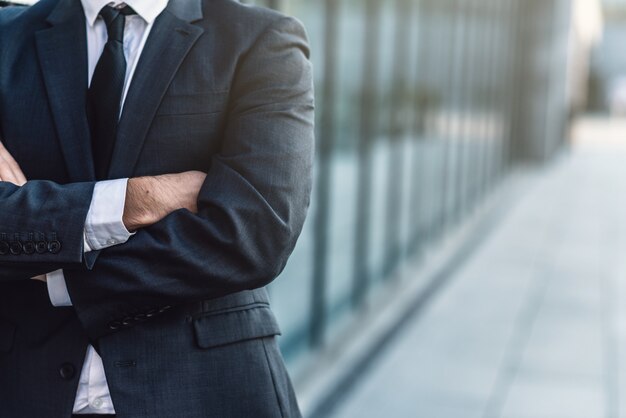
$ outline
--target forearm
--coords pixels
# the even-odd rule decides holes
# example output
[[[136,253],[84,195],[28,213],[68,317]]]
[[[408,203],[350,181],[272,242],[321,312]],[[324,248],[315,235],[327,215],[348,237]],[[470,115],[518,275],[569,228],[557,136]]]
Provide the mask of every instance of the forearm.
[[[214,298],[243,290],[261,287],[272,281],[283,268],[299,234],[306,208],[294,208],[295,216],[287,221],[273,211],[268,203],[258,200],[258,195],[251,192],[246,200],[237,199],[239,203],[231,201],[225,206],[226,186],[219,191],[207,183],[207,187],[217,192],[216,196],[210,199],[213,205],[203,204],[198,216],[184,209],[175,212],[156,224],[141,230],[127,244],[103,250],[92,271],[66,271],[67,285],[72,301],[82,321],[93,339],[116,330],[109,328],[111,320],[141,313],[145,309],[179,305],[198,300]]]
[[[0,182],[0,241],[4,242],[3,248],[9,247],[9,251],[0,251],[0,280],[9,280],[29,275],[36,271],[43,274],[42,268],[53,269],[79,265],[83,262],[83,243],[84,225],[95,183],[77,183],[62,185],[47,181],[39,180],[29,182],[20,187],[7,182]]]
[[[185,203],[192,211],[196,211],[197,194],[201,184],[195,184],[194,179],[203,179],[207,176],[203,173],[192,172],[172,175],[101,181],[96,183],[85,226],[85,263],[87,268],[91,269],[97,258],[99,250],[126,243],[133,234],[127,230],[148,226],[159,221],[162,214],[178,208]],[[47,282],[50,299],[54,306],[71,306],[71,299],[68,293],[63,269],[59,269],[48,274],[32,277],[32,279]],[[125,224],[124,219],[125,213],[127,217]]]
[[[130,232],[153,225],[174,211],[180,209],[187,209],[193,213],[197,212],[197,201],[198,193],[203,182],[206,177],[205,173],[194,171],[181,173],[133,178],[129,180],[126,195],[126,201],[123,216],[123,223]]]

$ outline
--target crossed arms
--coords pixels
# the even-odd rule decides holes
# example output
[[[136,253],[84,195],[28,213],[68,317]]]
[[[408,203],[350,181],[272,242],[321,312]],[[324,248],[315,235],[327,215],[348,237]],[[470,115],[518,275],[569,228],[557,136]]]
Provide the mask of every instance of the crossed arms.
[[[197,200],[200,189],[206,177],[206,173],[195,171],[190,171],[182,173],[140,177],[128,179],[122,221],[126,229],[131,232],[153,225],[174,211],[181,209],[186,209],[193,213],[197,213]],[[20,187],[26,184],[27,180],[18,163],[0,141],[0,182],[7,182]],[[38,275],[32,279],[46,281],[46,275]]]
[[[64,269],[68,289],[78,316],[90,337],[95,338],[117,331],[119,320],[150,309],[187,303],[266,285],[282,270],[301,230],[309,203],[313,149],[313,102],[312,77],[305,34],[300,24],[292,18],[282,18],[270,24],[251,49],[242,57],[231,86],[232,104],[229,109],[220,152],[214,155],[206,174],[194,172],[129,180],[124,211],[124,224],[137,233],[124,244],[85,255],[83,245],[84,226],[95,184],[90,182],[61,185],[41,180],[27,181],[6,153],[1,174],[16,183],[0,182],[0,231],[54,231],[63,247],[58,253],[39,254],[34,257],[0,257],[0,281],[27,279],[59,269]]]

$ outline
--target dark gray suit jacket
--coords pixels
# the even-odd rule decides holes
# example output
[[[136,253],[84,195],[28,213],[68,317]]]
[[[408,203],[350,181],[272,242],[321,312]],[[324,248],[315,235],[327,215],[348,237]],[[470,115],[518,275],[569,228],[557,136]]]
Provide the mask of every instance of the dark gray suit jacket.
[[[79,0],[44,0],[31,7],[0,10],[0,135],[30,181],[21,188],[0,182],[0,418],[69,418],[87,343],[92,342],[103,358],[112,398],[119,417],[299,417],[296,400],[274,337],[279,333],[264,287],[281,272],[301,230],[309,202],[313,145],[313,104],[312,79],[305,33],[299,22],[272,11],[242,5],[232,0],[172,0],[156,21],[139,62],[125,104],[109,176],[115,178],[199,170],[209,173],[199,196],[199,214],[180,209],[153,226],[141,230],[125,244],[83,255],[83,228],[95,180],[85,108],[87,77],[85,19]],[[44,285],[28,278],[63,267],[74,308],[53,308]]]

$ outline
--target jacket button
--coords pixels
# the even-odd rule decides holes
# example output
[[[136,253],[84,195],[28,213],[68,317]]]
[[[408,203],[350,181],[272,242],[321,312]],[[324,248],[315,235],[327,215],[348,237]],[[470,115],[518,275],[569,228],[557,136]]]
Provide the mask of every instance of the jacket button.
[[[61,249],[61,243],[57,240],[52,241],[48,242],[48,251],[53,254],[54,254],[58,253]]]
[[[156,308],[151,308],[145,312],[145,316],[148,318],[154,317],[155,315],[159,313],[159,310]]]
[[[162,313],[172,308],[170,307],[172,306],[164,306],[159,309],[160,314],[161,313]]]
[[[28,242],[23,243],[23,249],[24,253],[29,255],[34,253],[35,251],[35,245],[32,241],[28,241]]]
[[[147,319],[147,315],[143,313],[139,313],[134,316],[134,320],[139,322],[143,321]]]
[[[122,323],[123,326],[128,326],[134,323],[134,319],[131,317],[126,317],[124,318],[123,318],[121,323]]]
[[[10,250],[10,246],[9,246],[8,242],[4,241],[0,241],[0,255],[5,255],[9,254]]]
[[[114,330],[116,330],[122,327],[122,323],[119,321],[111,321],[108,325],[109,329]]]
[[[35,249],[38,254],[42,254],[48,251],[48,245],[46,241],[38,241],[35,245]]]
[[[59,369],[59,373],[62,379],[66,380],[70,380],[75,376],[76,372],[75,366],[69,363],[63,363]]]
[[[23,252],[23,248],[21,243],[19,242],[11,242],[10,246],[10,250],[11,254],[15,255],[19,255]]]

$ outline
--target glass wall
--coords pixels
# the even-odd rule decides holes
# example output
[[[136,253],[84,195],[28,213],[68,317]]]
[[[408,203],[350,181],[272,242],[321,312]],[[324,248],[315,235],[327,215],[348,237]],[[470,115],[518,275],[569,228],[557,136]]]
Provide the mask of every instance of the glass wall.
[[[314,195],[308,221],[289,264],[271,288],[272,303],[283,329],[282,346],[288,361],[293,364],[304,354],[335,340],[346,322],[353,318],[410,257],[416,257],[459,223],[474,209],[512,164],[511,127],[516,98],[512,89],[517,43],[517,0],[285,0],[253,3],[277,8],[302,20],[309,34],[315,75],[317,110],[317,154]]]

